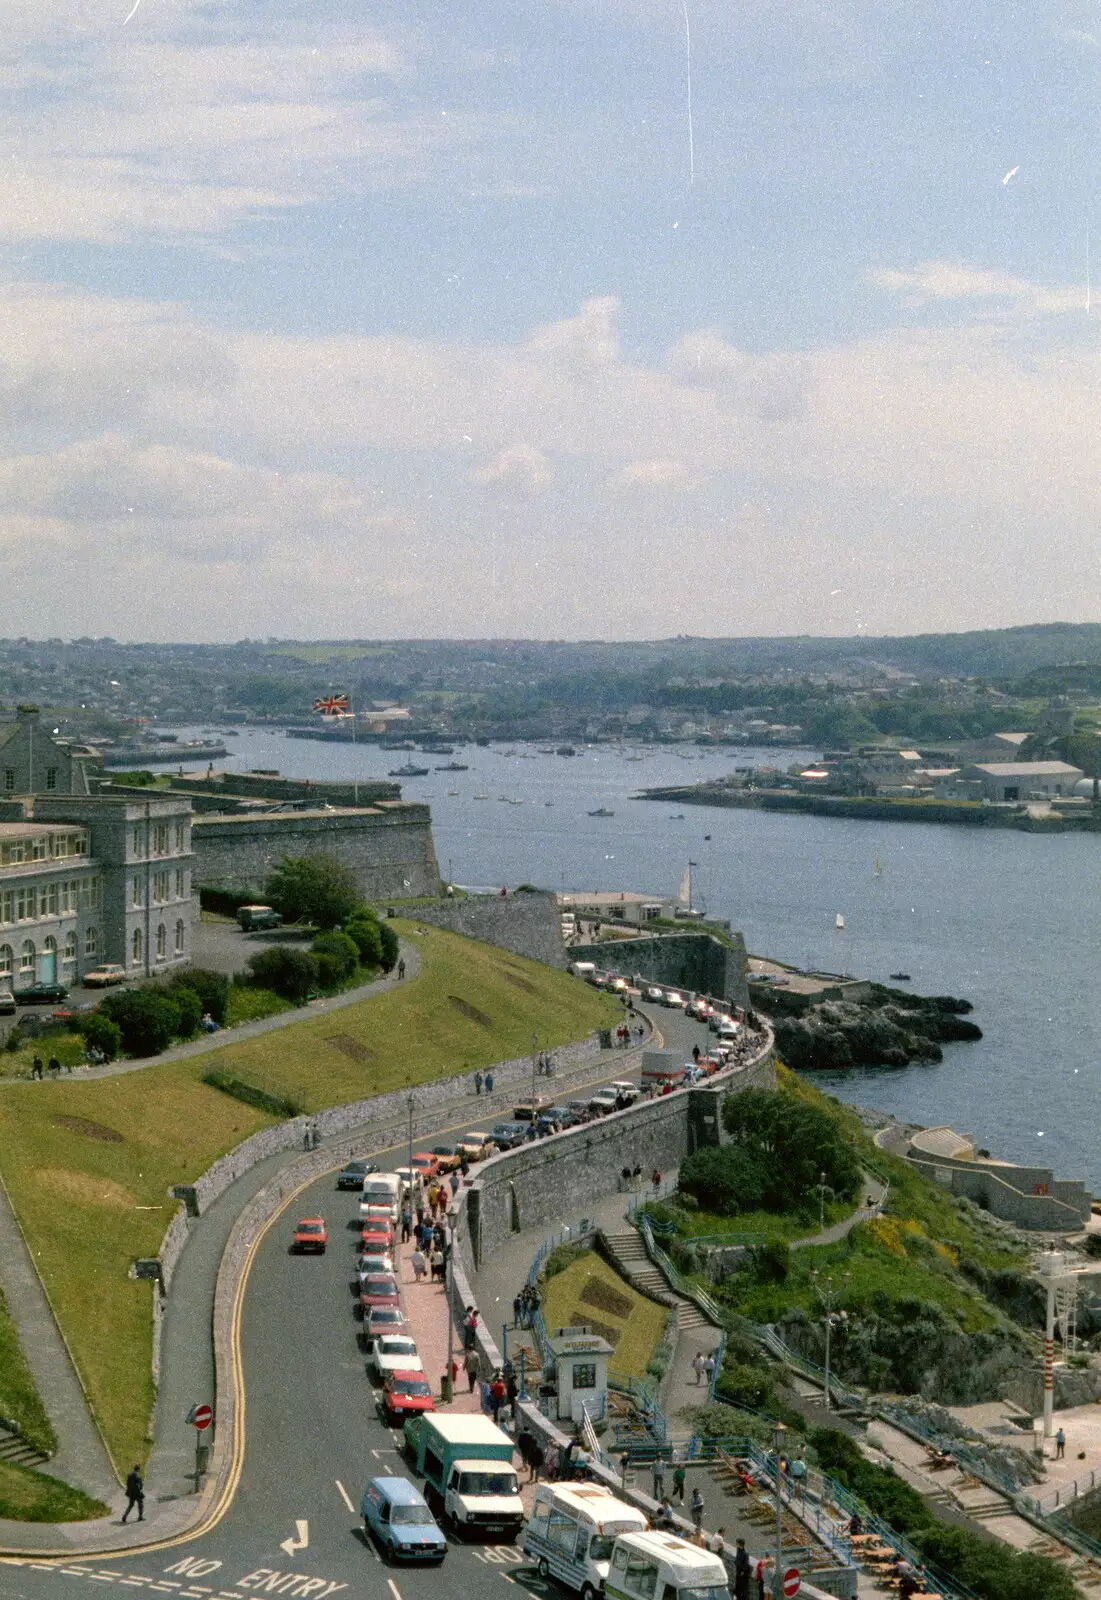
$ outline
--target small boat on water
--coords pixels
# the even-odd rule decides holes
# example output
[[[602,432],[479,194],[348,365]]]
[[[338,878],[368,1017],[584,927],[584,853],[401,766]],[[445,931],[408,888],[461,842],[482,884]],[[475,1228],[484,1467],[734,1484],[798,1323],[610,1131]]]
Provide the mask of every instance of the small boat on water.
[[[669,820],[684,820],[684,813],[678,813],[669,815]]]
[[[614,811],[605,807],[601,807],[588,812],[588,815],[592,817],[612,817],[615,815]]]
[[[460,772],[469,770],[468,765],[456,762],[451,762],[444,765],[439,765],[435,767],[435,771],[440,772]]]
[[[573,746],[569,745],[562,745],[557,747],[555,753],[560,756],[575,756],[577,752]]]
[[[845,921],[844,917],[841,913],[837,913],[835,917],[835,928],[842,931],[845,927]]]
[[[418,777],[428,775],[429,769],[415,766],[411,763],[408,763],[396,769],[391,769],[387,776],[394,777]]]
[[[894,972],[888,975],[892,981],[902,981],[907,982],[911,981],[911,974],[904,972]]]
[[[486,793],[478,793],[473,796],[474,800],[482,801],[489,800],[490,796]]]

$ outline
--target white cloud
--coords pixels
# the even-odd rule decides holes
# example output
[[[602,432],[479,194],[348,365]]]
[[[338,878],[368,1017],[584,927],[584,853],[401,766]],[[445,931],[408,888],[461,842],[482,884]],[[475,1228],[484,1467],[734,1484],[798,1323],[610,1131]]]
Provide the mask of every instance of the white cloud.
[[[930,261],[910,270],[883,269],[872,272],[869,276],[878,286],[899,296],[905,305],[919,307],[938,302],[961,300],[1007,301],[1018,311],[1055,312],[1080,311],[1084,302],[1081,289],[1063,288],[1052,290],[1008,274],[986,269],[977,269],[949,261]]]
[[[618,490],[629,490],[637,488],[652,488],[678,490],[688,487],[690,480],[689,475],[681,462],[669,459],[635,460],[621,468],[609,481],[609,487]]]
[[[472,483],[485,486],[499,486],[517,489],[529,493],[537,493],[549,487],[554,477],[553,467],[544,453],[524,445],[518,445],[500,451],[494,459],[483,467],[470,471],[469,478]]]

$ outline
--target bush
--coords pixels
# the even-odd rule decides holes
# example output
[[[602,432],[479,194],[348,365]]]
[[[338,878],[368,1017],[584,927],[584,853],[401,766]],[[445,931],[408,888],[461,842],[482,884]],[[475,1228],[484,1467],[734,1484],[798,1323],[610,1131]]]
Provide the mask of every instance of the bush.
[[[360,904],[360,896],[354,872],[326,853],[295,858],[284,856],[279,867],[268,879],[265,891],[268,899],[288,921],[304,921],[324,930],[335,928],[350,918]]]
[[[182,1038],[190,1038],[197,1032],[204,1008],[199,995],[189,987],[173,987],[172,999],[179,1011],[178,1035]]]
[[[380,925],[376,916],[365,908],[360,908],[345,925],[344,932],[356,945],[360,962],[364,967],[374,969],[381,967],[382,963],[383,949]]]
[[[319,958],[319,971],[323,987],[335,987],[351,978],[356,973],[359,962],[359,949],[356,941],[345,932],[329,932],[314,939],[311,949],[315,956]],[[332,974],[331,978],[326,979],[327,972]]]
[[[706,1208],[727,1216],[754,1209],[786,1213],[808,1210],[821,1178],[837,1196],[852,1200],[860,1189],[861,1170],[854,1150],[846,1143],[834,1118],[790,1091],[769,1092],[752,1088],[724,1099],[723,1124],[730,1136],[729,1144],[697,1150],[680,1168],[680,1187]]]
[[[382,951],[381,958],[381,964],[383,971],[388,973],[395,965],[399,956],[400,946],[398,934],[384,921],[379,927]]]
[[[917,1536],[915,1541],[924,1556],[958,1579],[983,1600],[1075,1600],[1080,1600],[1080,1592],[1070,1575],[1049,1558],[1028,1552],[1018,1552],[1000,1541],[937,1521],[933,1527]]]
[[[302,1114],[304,1107],[299,1101],[273,1093],[234,1077],[230,1074],[220,1070],[212,1070],[203,1074],[203,1082],[242,1102],[281,1118],[293,1118]]]
[[[276,944],[254,955],[247,964],[253,980],[259,987],[267,988],[288,999],[302,1003],[318,984],[319,978],[318,959],[310,953],[288,945]]]
[[[207,1012],[218,1025],[225,1025],[230,984],[228,978],[222,973],[200,968],[188,968],[174,975],[169,982],[169,987],[174,990],[185,988],[196,994],[202,1003],[202,1014]]]
[[[168,993],[151,988],[109,994],[100,1004],[100,1011],[117,1024],[125,1050],[131,1055],[143,1057],[159,1054],[167,1047],[180,1028],[180,1007]]]
[[[775,1408],[777,1398],[775,1381],[769,1368],[756,1364],[724,1360],[717,1382],[717,1393],[720,1399],[732,1401],[759,1411],[772,1412]]]
[[[73,1022],[74,1029],[83,1037],[86,1048],[99,1050],[108,1062],[115,1060],[120,1054],[122,1047],[122,1035],[118,1024],[101,1011],[97,1010],[85,1015],[74,1017]]]

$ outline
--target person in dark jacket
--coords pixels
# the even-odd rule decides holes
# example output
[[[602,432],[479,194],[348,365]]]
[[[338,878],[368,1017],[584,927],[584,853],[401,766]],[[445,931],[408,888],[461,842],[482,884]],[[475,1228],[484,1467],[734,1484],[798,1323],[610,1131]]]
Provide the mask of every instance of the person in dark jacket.
[[[138,1513],[138,1520],[144,1520],[144,1485],[139,1466],[135,1464],[127,1477],[125,1487],[127,1498],[127,1505],[121,1519],[122,1523],[126,1523],[131,1510],[136,1506]]]
[[[734,1600],[750,1600],[750,1584],[752,1573],[752,1565],[746,1548],[744,1539],[738,1538],[736,1542],[736,1549],[734,1565]]]

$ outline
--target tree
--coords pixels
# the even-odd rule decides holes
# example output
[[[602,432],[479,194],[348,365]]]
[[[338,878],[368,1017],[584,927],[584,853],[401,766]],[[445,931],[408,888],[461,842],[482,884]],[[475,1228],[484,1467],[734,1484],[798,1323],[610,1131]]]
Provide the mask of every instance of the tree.
[[[114,1061],[119,1055],[122,1048],[122,1036],[119,1025],[101,1011],[97,1010],[74,1019],[74,1028],[83,1038],[87,1048],[100,1051],[107,1061]]]
[[[169,982],[169,988],[174,990],[185,988],[197,994],[202,1004],[202,1012],[207,1014],[220,1025],[225,1025],[229,992],[229,980],[224,974],[201,968],[188,968],[173,975]]]
[[[379,931],[382,951],[381,962],[382,969],[386,972],[390,972],[398,960],[400,948],[399,940],[395,931],[388,922],[384,921],[379,923]]]
[[[118,1025],[124,1047],[129,1054],[142,1057],[159,1054],[168,1046],[180,1028],[180,1007],[166,991],[149,988],[118,992],[103,998],[99,1010]]]
[[[361,901],[354,873],[328,854],[318,854],[293,858],[284,855],[280,865],[268,880],[265,891],[268,899],[288,921],[304,921],[324,930],[334,928],[349,919]]]
[[[380,926],[377,916],[366,907],[360,907],[344,927],[344,933],[356,943],[360,963],[365,967],[375,969],[383,965],[383,950]]]
[[[359,950],[355,941],[345,932],[331,932],[317,936],[310,949],[319,963],[319,972],[323,988],[333,988],[345,982],[355,974],[359,961]]]
[[[834,1194],[852,1200],[861,1184],[861,1171],[853,1150],[844,1142],[832,1118],[792,1093],[749,1089],[725,1098],[722,1116],[729,1143],[697,1150],[681,1166],[679,1184],[704,1208],[727,1216],[760,1208],[781,1213],[808,1209],[822,1178]]]
[[[301,1003],[318,984],[319,970],[317,958],[310,953],[290,945],[276,944],[252,957],[248,964],[252,982],[260,987],[267,988],[287,999]]]
[[[201,998],[194,989],[184,986],[173,986],[172,999],[179,1011],[178,1033],[181,1038],[190,1038],[197,1032],[204,1009]]]

